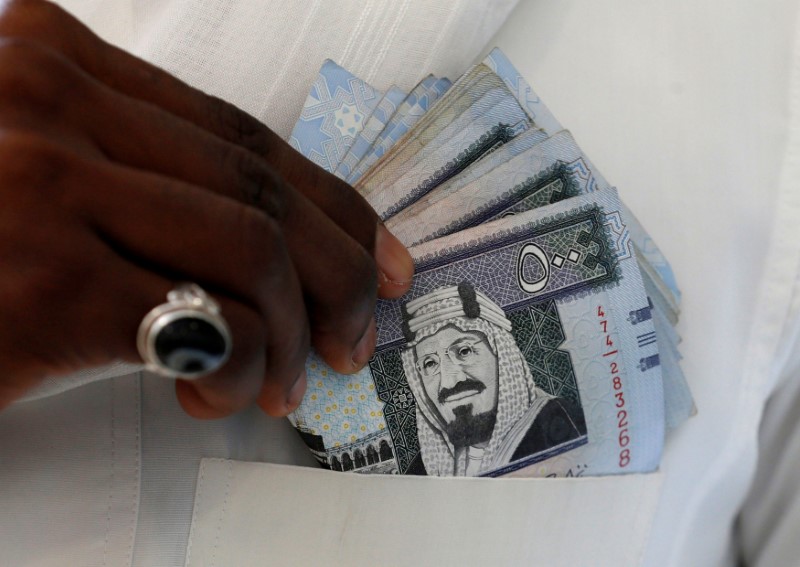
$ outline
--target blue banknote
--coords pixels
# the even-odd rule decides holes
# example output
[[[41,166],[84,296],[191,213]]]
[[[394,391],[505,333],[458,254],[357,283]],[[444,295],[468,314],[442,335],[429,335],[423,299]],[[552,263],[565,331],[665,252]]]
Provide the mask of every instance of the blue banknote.
[[[415,202],[440,185],[463,171],[486,155],[513,139],[532,125],[527,114],[507,89],[504,87],[490,90],[454,116],[443,113],[440,120],[432,121],[428,127],[420,129],[415,141],[407,138],[403,150],[396,154],[365,182],[363,192],[372,206],[383,219],[389,218]]]
[[[393,148],[391,153],[375,164],[368,174],[362,177],[356,186],[384,219],[396,214],[451,177],[459,173],[487,153],[508,142],[529,126],[538,127],[531,119],[531,113],[510,89],[507,80],[496,73],[489,65],[483,63],[473,67],[459,79],[453,87],[419,122],[412,132]],[[506,103],[506,109],[501,111],[499,105]]]
[[[537,144],[547,139],[548,135],[541,129],[530,128],[524,132],[482,158],[458,174],[436,188],[414,203],[386,220],[386,226],[392,231],[394,226],[403,225],[424,209],[456,192],[466,185],[489,173],[495,168]]]
[[[446,78],[437,79],[430,77],[415,87],[383,130],[376,139],[373,144],[348,178],[348,182],[355,183],[408,132],[436,101],[451,87],[452,83]]]
[[[415,121],[427,111],[429,95],[438,79],[432,75],[428,75],[413,88],[401,102],[396,110],[363,154],[359,161],[352,168],[346,179],[351,184],[356,182],[372,165],[379,158],[378,151],[382,156],[384,141],[397,124],[405,120]],[[424,110],[416,106],[418,101],[424,101]]]
[[[373,113],[367,120],[362,130],[358,135],[349,150],[336,169],[335,174],[342,179],[347,179],[355,167],[368,151],[383,129],[394,115],[400,105],[407,96],[403,90],[397,87],[391,87],[386,93],[376,107]]]
[[[383,94],[332,61],[327,60],[323,65],[306,100],[300,116],[289,138],[289,143],[304,156],[330,172],[334,172],[364,126],[365,121],[373,112]]]
[[[389,219],[385,225],[406,245],[414,245],[439,237],[451,234],[510,215],[520,213],[579,195],[609,189],[609,185],[578,147],[569,132],[562,131],[512,157],[493,168],[486,174],[458,187],[437,200],[431,199],[426,207],[418,207],[410,214],[399,219]],[[694,409],[691,393],[678,363],[677,336],[667,323],[670,332],[663,328],[652,339],[658,342],[659,350],[668,354],[669,358],[662,358],[664,383],[670,387],[664,398],[669,428],[674,427],[690,416]],[[640,262],[645,289],[654,304],[655,311],[669,321],[677,320],[677,313],[667,300],[652,272],[646,269],[644,263]],[[620,205],[625,212],[631,245],[637,250],[643,245],[643,231],[624,205]],[[445,187],[434,189],[430,195],[434,196]],[[648,309],[647,318],[653,316]]]
[[[564,129],[546,105],[505,55],[499,48],[494,48],[482,62],[500,76],[532,118],[536,126],[545,130],[548,135],[553,135]],[[652,238],[639,226],[631,228],[641,237],[640,253],[645,263],[646,268],[652,268],[655,272],[654,277],[661,280],[666,285],[670,295],[672,305],[679,306],[681,294],[676,279],[669,263]]]
[[[537,127],[543,129],[548,135],[552,135],[564,129],[558,121],[528,83],[499,48],[494,48],[482,62],[500,77],[530,115]]]
[[[410,291],[399,300],[381,300],[376,309],[377,349],[365,370],[351,376],[337,375],[314,356],[307,363],[309,387],[301,406],[289,417],[322,464],[333,469],[370,473],[487,476],[581,476],[652,471],[658,466],[664,441],[664,404],[658,346],[647,338],[655,331],[651,317],[631,318],[630,313],[649,308],[621,207],[614,190],[604,190],[505,218],[411,248],[417,271]]]

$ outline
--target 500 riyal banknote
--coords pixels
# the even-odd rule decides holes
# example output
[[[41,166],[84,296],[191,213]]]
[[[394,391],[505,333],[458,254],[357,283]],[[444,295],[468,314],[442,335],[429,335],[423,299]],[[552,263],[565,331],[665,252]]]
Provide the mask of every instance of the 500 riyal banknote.
[[[638,316],[649,308],[616,191],[604,190],[503,219],[412,248],[417,270],[411,290],[400,300],[380,301],[376,310],[378,333],[376,352],[366,368],[354,376],[337,376],[314,356],[307,365],[309,388],[304,401],[290,419],[323,464],[335,470],[411,474],[489,476],[512,474],[532,476],[592,475],[652,471],[660,461],[664,432],[664,409],[660,362],[651,318]]]

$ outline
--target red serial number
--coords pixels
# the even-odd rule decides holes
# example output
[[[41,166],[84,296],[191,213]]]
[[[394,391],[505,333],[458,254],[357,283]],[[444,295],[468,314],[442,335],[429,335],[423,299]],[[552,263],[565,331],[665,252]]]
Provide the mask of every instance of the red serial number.
[[[625,400],[623,383],[619,370],[618,362],[609,359],[609,367],[616,409],[619,456],[618,464],[620,468],[626,468],[631,462],[631,452],[629,446],[631,440],[628,427],[628,413]],[[614,339],[608,331],[608,321],[602,305],[598,305],[597,312],[600,326],[603,333],[601,339],[603,347],[606,351],[602,357],[613,357],[618,354],[618,349],[614,348]]]

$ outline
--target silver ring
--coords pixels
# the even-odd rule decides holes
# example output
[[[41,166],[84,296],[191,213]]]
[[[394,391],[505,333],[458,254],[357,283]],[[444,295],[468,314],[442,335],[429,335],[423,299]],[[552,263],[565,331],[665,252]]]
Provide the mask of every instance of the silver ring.
[[[139,327],[137,337],[137,347],[147,369],[170,378],[194,379],[213,372],[222,367],[229,358],[232,347],[232,337],[228,326],[220,311],[219,305],[197,285],[193,283],[180,284],[167,294],[167,302],[157,306],[145,315]]]

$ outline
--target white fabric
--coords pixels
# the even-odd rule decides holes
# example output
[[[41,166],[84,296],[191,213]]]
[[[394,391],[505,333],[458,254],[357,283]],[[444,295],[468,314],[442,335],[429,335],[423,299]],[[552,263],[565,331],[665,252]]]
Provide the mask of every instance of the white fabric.
[[[663,491],[643,564],[651,566],[733,565],[736,544],[731,538],[732,524],[750,483],[757,458],[756,435],[763,405],[776,380],[775,354],[786,319],[800,251],[800,212],[778,203],[797,196],[797,175],[781,174],[787,151],[789,79],[798,56],[792,50],[798,4],[793,1],[628,1],[570,2],[525,4],[510,19],[497,41],[584,149],[653,236],[672,264],[684,295],[681,322],[683,366],[700,413],[669,436],[661,469],[664,474]]]
[[[363,1],[328,2],[321,0],[64,0],[60,1],[105,38],[153,62],[203,90],[230,101],[259,118],[281,135],[287,138],[298,116],[313,81],[325,58],[333,60],[383,92],[393,84],[408,90],[428,73],[455,78],[460,75],[501,24],[517,0],[494,0],[483,2],[433,0]]]
[[[800,279],[796,277],[790,306],[780,327],[780,313],[775,313],[773,330],[781,334],[774,352],[764,352],[765,363],[771,359],[770,378],[778,378],[777,386],[764,410],[764,416],[759,438],[760,443],[757,473],[742,511],[737,533],[747,565],[754,567],[797,564],[800,560],[800,539],[796,536],[800,525],[800,476],[797,472],[800,467]],[[795,39],[795,57],[791,78],[790,110],[791,114],[790,135],[781,181],[784,190],[779,198],[773,253],[778,259],[772,264],[784,268],[784,273],[776,274],[781,279],[789,279],[800,263],[796,242],[798,233],[795,223],[800,216],[800,106],[800,36]],[[768,285],[762,290],[761,303],[768,310],[775,294],[786,294],[785,286]]]
[[[600,477],[580,479],[462,479],[458,482],[436,478],[371,476],[366,478],[354,473],[337,473],[267,464],[204,460],[201,466],[186,567],[289,565],[311,566],[390,565],[428,566],[599,565],[633,566],[639,563],[658,497],[661,474],[633,475],[626,478]],[[602,522],[584,511],[588,508],[608,511]]]
[[[800,58],[793,50],[798,8],[796,0],[559,1],[521,3],[495,40],[486,41],[508,4],[439,1],[301,3],[193,0],[67,0],[67,4],[110,39],[149,58],[196,85],[235,102],[287,135],[322,59],[330,57],[382,88],[394,81],[406,87],[428,71],[456,77],[484,44],[501,46],[630,206],[670,259],[684,294],[681,331],[684,368],[700,413],[670,435],[661,469],[663,486],[621,477],[610,482],[619,499],[602,505],[586,496],[568,501],[586,524],[584,551],[619,535],[607,521],[617,508],[657,498],[650,534],[634,531],[631,545],[644,552],[633,564],[624,550],[599,562],[589,551],[572,565],[733,566],[739,545],[758,567],[797,563],[797,512],[789,504],[793,461],[800,450],[793,441],[782,451],[779,436],[792,413],[773,401],[764,433],[764,466],[756,488],[776,482],[776,493],[754,491],[735,540],[732,528],[759,461],[757,433],[764,405],[781,376],[788,390],[797,367],[798,294],[792,299],[800,254],[800,213],[797,206],[798,152],[797,86],[790,91],[790,77]],[[222,422],[197,423],[181,415],[167,381],[130,377],[102,382],[16,406],[0,414],[0,563],[39,565],[181,565],[184,561],[197,471],[202,456],[280,462],[311,459],[285,425],[252,411]],[[336,490],[346,481],[330,475],[308,481],[303,471],[275,476],[243,464],[251,481],[281,497],[315,489],[320,510],[331,510],[339,500],[357,515],[359,501]],[[560,522],[565,506],[537,489],[545,480],[527,482],[523,505],[554,521],[520,565],[548,556],[558,566],[561,539],[570,527]],[[387,499],[417,503],[414,530],[441,526],[431,521],[452,503],[432,489],[419,498],[416,482],[376,479]],[[248,511],[276,522],[308,519],[309,510],[290,506],[274,509],[268,499],[250,501]],[[478,539],[485,526],[453,516],[466,542]],[[285,535],[285,545],[303,549],[314,537],[298,529]],[[227,531],[224,545],[256,550],[259,543]],[[526,524],[505,526],[510,542],[532,537]],[[468,482],[492,483],[496,480],[434,480],[456,492]],[[365,526],[354,520],[359,531],[375,534],[381,523]],[[240,522],[246,516],[228,512],[224,522]],[[504,514],[488,508],[487,524]],[[351,525],[333,515],[330,524]]]

